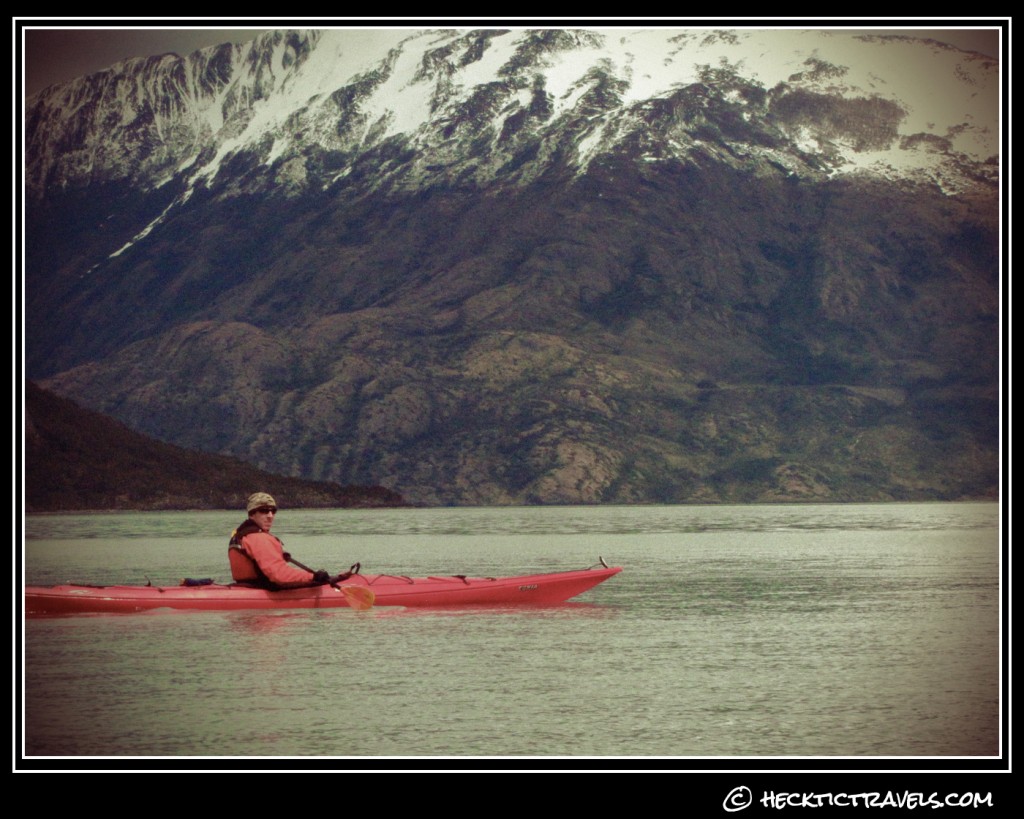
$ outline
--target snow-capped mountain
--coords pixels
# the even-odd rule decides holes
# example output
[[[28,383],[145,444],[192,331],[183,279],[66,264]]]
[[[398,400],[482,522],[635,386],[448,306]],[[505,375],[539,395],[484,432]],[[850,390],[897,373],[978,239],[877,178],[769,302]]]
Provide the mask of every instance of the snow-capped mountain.
[[[388,144],[396,155],[381,171],[377,184],[424,185],[441,178],[488,183],[502,176],[529,180],[557,158],[580,172],[596,157],[629,145],[643,161],[684,160],[706,151],[738,164],[764,159],[796,174],[868,172],[933,179],[954,190],[979,176],[994,180],[999,133],[996,126],[998,74],[994,60],[928,40],[833,31],[702,31],[616,30],[478,31],[341,30],[272,32],[247,44],[205,49],[183,58],[174,55],[125,61],[103,72],[50,88],[27,102],[28,184],[38,194],[50,186],[121,178],[151,188],[178,176],[187,180],[185,191],[213,180],[235,156],[249,155],[254,169],[286,187],[329,186],[345,176],[359,155]],[[335,159],[326,169],[309,167],[317,152]]]
[[[386,484],[413,501],[446,502],[942,497],[984,494],[991,489],[998,308],[998,67],[992,59],[928,40],[832,30],[337,30],[272,32],[247,43],[127,62],[42,92],[25,103],[29,377],[166,440],[247,458],[263,468],[333,481]]]

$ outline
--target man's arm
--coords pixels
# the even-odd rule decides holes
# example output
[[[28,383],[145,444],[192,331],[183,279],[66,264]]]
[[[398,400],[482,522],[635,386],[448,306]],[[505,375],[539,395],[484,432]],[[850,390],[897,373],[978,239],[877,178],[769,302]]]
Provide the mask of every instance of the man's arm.
[[[280,542],[267,532],[258,532],[246,536],[243,540],[243,545],[259,566],[261,570],[270,582],[281,588],[298,587],[312,584],[314,579],[311,572],[289,565],[285,560]]]

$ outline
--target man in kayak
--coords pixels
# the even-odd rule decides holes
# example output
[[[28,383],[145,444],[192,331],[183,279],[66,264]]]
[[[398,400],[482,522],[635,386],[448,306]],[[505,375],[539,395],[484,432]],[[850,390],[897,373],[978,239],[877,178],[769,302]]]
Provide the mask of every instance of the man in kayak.
[[[277,511],[277,505],[273,497],[264,492],[256,492],[247,499],[248,518],[233,532],[229,545],[229,560],[234,581],[274,589],[298,588],[329,583],[332,579],[325,570],[312,571],[288,565],[289,555],[284,551],[282,542],[270,533]]]

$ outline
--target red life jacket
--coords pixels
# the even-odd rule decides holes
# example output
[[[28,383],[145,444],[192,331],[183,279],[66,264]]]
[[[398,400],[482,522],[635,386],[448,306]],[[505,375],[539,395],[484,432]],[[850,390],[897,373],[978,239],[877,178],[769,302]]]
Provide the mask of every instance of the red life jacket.
[[[234,530],[229,541],[228,552],[229,563],[234,581],[240,583],[268,588],[273,588],[274,586],[261,570],[258,564],[241,546],[241,541],[247,534],[262,531],[251,519],[247,519]]]

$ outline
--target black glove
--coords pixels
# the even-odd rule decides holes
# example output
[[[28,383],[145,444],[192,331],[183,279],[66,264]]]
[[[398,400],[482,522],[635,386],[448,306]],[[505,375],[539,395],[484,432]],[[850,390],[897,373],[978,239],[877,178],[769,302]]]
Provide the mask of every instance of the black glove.
[[[318,570],[313,573],[313,582],[320,584],[322,584],[330,582],[330,576],[326,570]]]
[[[348,579],[352,576],[351,572],[346,571],[334,577],[331,582],[336,583],[344,581]]]

